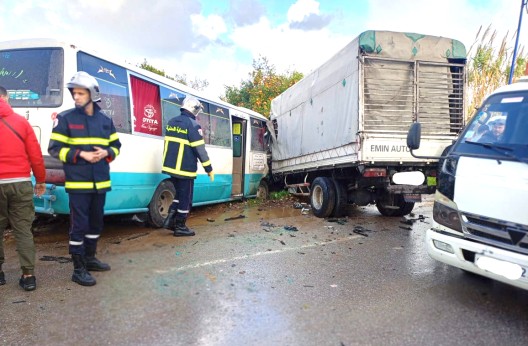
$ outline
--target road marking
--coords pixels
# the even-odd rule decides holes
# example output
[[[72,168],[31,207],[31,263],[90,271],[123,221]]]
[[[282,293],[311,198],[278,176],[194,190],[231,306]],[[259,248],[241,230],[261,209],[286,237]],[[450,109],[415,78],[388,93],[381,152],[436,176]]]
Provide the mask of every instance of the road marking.
[[[177,272],[182,271],[220,264],[234,261],[247,259],[261,256],[274,254],[281,253],[289,251],[295,251],[303,249],[316,247],[318,246],[342,242],[348,241],[359,238],[362,238],[362,236],[356,235],[347,237],[333,240],[329,241],[317,242],[310,244],[301,245],[300,247],[287,247],[277,250],[267,251],[263,251],[252,254],[233,257],[204,262],[161,270],[155,270],[156,273],[161,274],[172,272]]]

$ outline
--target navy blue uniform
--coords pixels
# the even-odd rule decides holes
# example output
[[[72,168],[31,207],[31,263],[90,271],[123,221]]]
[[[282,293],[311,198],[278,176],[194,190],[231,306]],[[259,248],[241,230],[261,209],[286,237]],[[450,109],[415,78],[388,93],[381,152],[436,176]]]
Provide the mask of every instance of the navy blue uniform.
[[[110,169],[108,164],[118,156],[121,145],[111,118],[102,113],[100,107],[94,103],[94,114],[90,117],[80,109],[76,108],[65,111],[58,115],[57,120],[52,132],[48,152],[63,163],[65,175],[65,189],[69,193],[70,207],[70,236],[69,249],[71,254],[84,254],[85,247],[95,250],[97,242],[103,228],[103,217],[106,192],[111,191]],[[108,154],[106,158],[95,163],[89,162],[80,157],[81,151],[94,151],[94,146],[107,150]]]
[[[176,198],[171,206],[172,210],[177,209],[177,214],[179,218],[186,218],[192,205],[192,201],[194,180],[197,176],[197,161],[199,159],[204,169],[207,173],[212,172],[212,166],[205,148],[205,142],[203,138],[201,128],[193,114],[185,109],[181,109],[181,115],[170,119],[165,130],[165,145],[162,172],[170,175],[176,191]]]

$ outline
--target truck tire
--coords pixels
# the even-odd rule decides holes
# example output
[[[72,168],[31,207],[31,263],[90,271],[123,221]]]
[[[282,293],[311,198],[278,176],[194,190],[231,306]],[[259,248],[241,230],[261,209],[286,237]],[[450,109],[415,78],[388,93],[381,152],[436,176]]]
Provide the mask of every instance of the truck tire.
[[[261,180],[256,193],[256,198],[265,200],[269,199],[269,187],[267,181],[263,180]]]
[[[148,222],[149,226],[156,228],[162,227],[164,221],[168,214],[169,208],[173,201],[175,197],[176,193],[173,185],[170,180],[165,180],[160,183],[156,189],[150,202],[148,208]]]
[[[330,178],[326,177],[317,177],[311,185],[310,202],[313,213],[316,216],[322,218],[328,217],[334,209],[336,198],[335,188],[334,184]]]
[[[376,206],[378,210],[383,216],[395,217],[399,217],[410,214],[414,207],[414,202],[405,202],[403,195],[399,194],[392,195],[388,193],[386,193],[376,200]]]
[[[335,205],[333,211],[330,216],[336,217],[340,217],[346,215],[348,202],[347,190],[344,184],[338,180],[332,179],[335,189],[336,193],[335,198]]]

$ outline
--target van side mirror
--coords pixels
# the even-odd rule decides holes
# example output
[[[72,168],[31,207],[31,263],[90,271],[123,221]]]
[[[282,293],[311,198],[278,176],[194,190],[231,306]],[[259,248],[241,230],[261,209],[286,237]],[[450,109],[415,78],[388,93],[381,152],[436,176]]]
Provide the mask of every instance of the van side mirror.
[[[419,149],[420,145],[421,137],[421,124],[418,122],[414,122],[411,126],[408,132],[407,137],[407,146],[412,150],[410,151],[414,150]]]

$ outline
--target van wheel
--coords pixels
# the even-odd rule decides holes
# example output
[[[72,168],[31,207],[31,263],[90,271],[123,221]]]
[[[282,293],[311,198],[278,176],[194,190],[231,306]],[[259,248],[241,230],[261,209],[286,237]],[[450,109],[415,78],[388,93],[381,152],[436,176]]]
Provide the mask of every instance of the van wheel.
[[[268,184],[265,180],[261,180],[259,185],[257,189],[256,198],[262,199],[266,200],[269,199],[269,188]]]
[[[335,200],[335,205],[331,216],[336,217],[340,217],[346,214],[348,202],[347,190],[345,184],[336,179],[332,179],[335,189],[336,193]]]
[[[326,177],[317,177],[313,182],[311,186],[310,201],[311,207],[314,215],[318,217],[323,218],[327,217],[331,214],[334,209],[336,198],[335,186],[331,179]]]
[[[414,202],[405,202],[403,195],[399,194],[391,194],[387,192],[382,195],[381,197],[376,200],[376,206],[379,212],[384,216],[394,217],[407,215],[412,212],[414,206]]]
[[[164,221],[168,214],[169,209],[171,204],[175,197],[175,190],[173,185],[170,180],[165,180],[160,183],[156,189],[150,202],[148,208],[148,222],[151,227],[159,228],[162,227]]]

